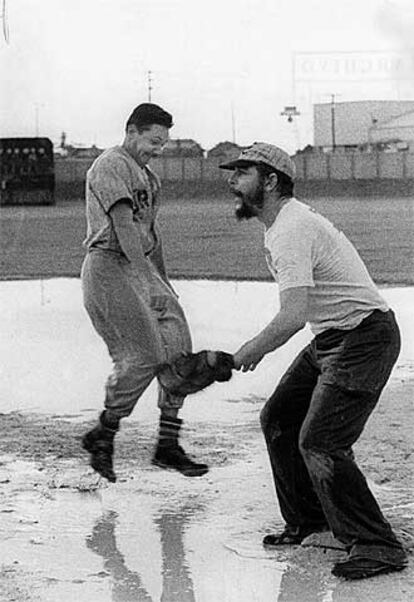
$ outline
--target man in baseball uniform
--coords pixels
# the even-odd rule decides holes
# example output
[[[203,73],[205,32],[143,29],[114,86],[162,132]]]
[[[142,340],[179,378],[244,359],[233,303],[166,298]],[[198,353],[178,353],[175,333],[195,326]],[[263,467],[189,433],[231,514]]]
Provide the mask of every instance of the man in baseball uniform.
[[[91,455],[91,466],[99,473],[113,483],[116,479],[112,462],[114,437],[122,418],[130,415],[140,397],[156,375],[161,364],[171,361],[182,353],[191,351],[192,342],[185,316],[167,276],[163,259],[162,242],[156,219],[159,203],[160,180],[148,166],[149,159],[159,156],[169,137],[169,130],[173,125],[171,115],[160,107],[151,103],[144,103],[135,108],[128,119],[123,143],[102,153],[87,172],[86,194],[87,236],[84,244],[87,249],[81,275],[85,307],[94,327],[106,344],[115,367],[106,384],[105,408],[100,416],[98,425],[83,437],[83,446]],[[207,465],[196,463],[189,458],[178,442],[181,420],[177,417],[185,397],[170,394],[160,387],[158,405],[161,411],[158,442],[152,462],[160,467],[176,469],[186,476],[201,476],[208,471]]]
[[[267,446],[280,509],[286,525],[281,533],[266,535],[264,544],[270,546],[299,543],[310,533],[329,529],[345,546],[349,554],[347,561],[335,563],[333,575],[354,579],[402,569],[406,564],[405,552],[382,513],[355,461],[352,450],[379,398],[398,356],[400,348],[400,333],[393,313],[373,282],[363,262],[351,242],[325,218],[294,198],[295,164],[283,150],[268,143],[256,143],[241,153],[239,158],[219,167],[233,171],[228,184],[240,202],[235,214],[240,218],[257,218],[264,226],[264,245],[269,268],[279,285],[280,309],[270,323],[254,337],[243,344],[234,356],[235,368],[243,371],[254,370],[265,355],[279,348],[308,323],[315,337],[292,363],[262,410],[261,423]]]

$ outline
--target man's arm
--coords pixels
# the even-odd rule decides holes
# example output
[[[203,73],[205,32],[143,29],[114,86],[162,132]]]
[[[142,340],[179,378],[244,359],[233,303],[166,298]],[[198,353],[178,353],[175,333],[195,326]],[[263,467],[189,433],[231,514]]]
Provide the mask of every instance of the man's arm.
[[[132,203],[129,199],[121,199],[112,206],[109,212],[110,217],[121,248],[123,252],[131,264],[136,274],[137,278],[141,281],[143,289],[143,296],[148,303],[150,299],[149,288],[149,283],[154,277],[149,262],[144,253],[141,241],[133,222]]]
[[[165,267],[161,237],[158,235],[158,243],[155,249],[151,255],[151,261],[157,269],[162,279],[167,285],[176,297],[178,298],[178,294],[173,287],[170,281]]]
[[[280,297],[280,310],[270,323],[252,339],[244,344],[234,355],[234,361],[236,369],[240,369],[244,372],[255,369],[257,365],[267,353],[271,352],[280,347],[290,339],[293,335],[304,327],[307,321],[308,309],[308,287],[294,287],[281,292]]]

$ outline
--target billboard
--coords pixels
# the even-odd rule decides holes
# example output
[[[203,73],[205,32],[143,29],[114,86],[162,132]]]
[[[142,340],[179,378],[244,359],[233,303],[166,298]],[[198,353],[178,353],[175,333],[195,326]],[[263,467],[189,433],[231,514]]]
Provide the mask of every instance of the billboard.
[[[392,52],[377,52],[340,52],[318,53],[309,52],[301,53],[295,53],[294,60],[294,80],[298,83],[340,83],[341,85],[353,82],[371,83],[375,81],[390,82],[396,84],[411,80],[414,73],[414,53]]]

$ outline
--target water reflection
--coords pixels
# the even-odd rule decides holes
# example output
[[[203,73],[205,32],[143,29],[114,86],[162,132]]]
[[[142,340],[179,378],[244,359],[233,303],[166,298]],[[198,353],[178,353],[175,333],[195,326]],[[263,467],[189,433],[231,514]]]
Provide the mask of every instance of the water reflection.
[[[160,535],[162,547],[162,565],[163,587],[161,598],[161,602],[195,602],[195,598],[193,588],[193,583],[190,574],[189,568],[185,558],[184,539],[184,535],[186,524],[194,514],[194,507],[182,509],[179,514],[171,510],[165,511],[158,517],[154,521],[160,531]]]
[[[162,554],[162,593],[159,602],[195,602],[193,583],[185,556],[184,537],[186,525],[194,515],[195,507],[185,509],[164,511],[153,520],[159,531]],[[155,602],[145,587],[139,571],[130,569],[126,564],[124,556],[118,549],[116,538],[116,527],[118,520],[118,513],[112,510],[102,515],[96,522],[91,534],[86,537],[86,544],[89,549],[104,559],[103,569],[110,575],[112,588],[112,602]]]
[[[104,570],[110,574],[112,581],[112,598],[113,602],[152,602],[152,599],[144,587],[139,573],[131,570],[126,566],[124,557],[117,548],[115,530],[118,514],[114,511],[110,511],[106,513],[96,522],[91,535],[87,536],[86,541],[87,547],[104,559]]]
[[[277,598],[277,602],[326,602],[327,598],[327,588],[323,580],[315,569],[309,572],[301,566],[288,565],[283,574],[280,584],[279,594]]]

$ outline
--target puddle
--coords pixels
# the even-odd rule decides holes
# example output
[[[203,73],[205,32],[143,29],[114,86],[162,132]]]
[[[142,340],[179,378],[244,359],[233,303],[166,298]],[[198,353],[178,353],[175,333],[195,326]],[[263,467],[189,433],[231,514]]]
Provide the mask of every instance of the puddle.
[[[0,374],[2,381],[0,411],[29,411],[88,418],[102,406],[104,384],[111,367],[106,348],[94,331],[82,306],[80,283],[79,279],[54,279],[42,281],[12,281],[0,282],[1,331],[0,350]],[[177,281],[173,284],[178,291],[192,330],[195,349],[214,348],[235,352],[239,345],[270,321],[278,305],[277,288],[274,283],[250,282]],[[213,412],[224,422],[232,421],[233,409],[227,401],[249,404],[248,396],[253,390],[259,401],[269,396],[278,380],[300,348],[310,339],[310,331],[305,329],[299,333],[280,350],[265,358],[254,373],[236,374],[230,382],[214,385],[205,391],[191,397],[182,411],[184,419],[189,404],[197,404],[199,420],[205,420],[208,413]],[[382,293],[396,311],[403,335],[402,350],[394,375],[401,379],[412,376],[414,363],[414,324],[412,320],[412,308],[414,304],[414,287],[382,289]],[[137,407],[141,420],[153,420],[159,414],[154,402],[156,387],[154,382],[141,399]]]
[[[2,547],[2,566],[6,568],[9,576],[18,571],[29,581],[32,597],[15,599],[51,602],[219,602],[324,602],[356,599],[356,593],[330,575],[331,564],[344,556],[342,552],[304,548],[269,551],[262,548],[261,541],[269,526],[269,517],[273,516],[276,525],[281,523],[276,515],[273,494],[264,484],[269,473],[265,458],[259,457],[255,448],[253,463],[237,462],[227,467],[213,468],[206,479],[190,479],[154,468],[141,471],[115,486],[108,484],[89,471],[71,467],[60,469],[58,481],[31,462],[15,461],[3,457],[2,471],[9,475],[11,488],[7,504],[2,503],[1,535],[4,543]],[[395,599],[377,596],[383,586],[379,583],[362,600],[371,602]],[[374,487],[375,494],[381,489]]]
[[[56,601],[161,601],[169,602],[212,601],[247,602],[269,600],[278,589],[286,563],[267,556],[261,547],[259,535],[248,550],[242,542],[247,535],[235,532],[236,523],[243,526],[243,500],[238,486],[234,489],[238,496],[229,519],[223,497],[215,490],[229,487],[229,470],[216,470],[208,482],[194,481],[153,469],[115,488],[106,485],[91,492],[82,492],[71,489],[53,489],[45,483],[30,463],[14,462],[9,467],[16,495],[7,506],[12,512],[2,524],[2,530],[7,542],[2,555],[2,565],[29,568],[36,572],[35,589],[43,602]],[[74,475],[66,475],[66,485],[73,483]],[[95,475],[89,475],[94,484]]]

